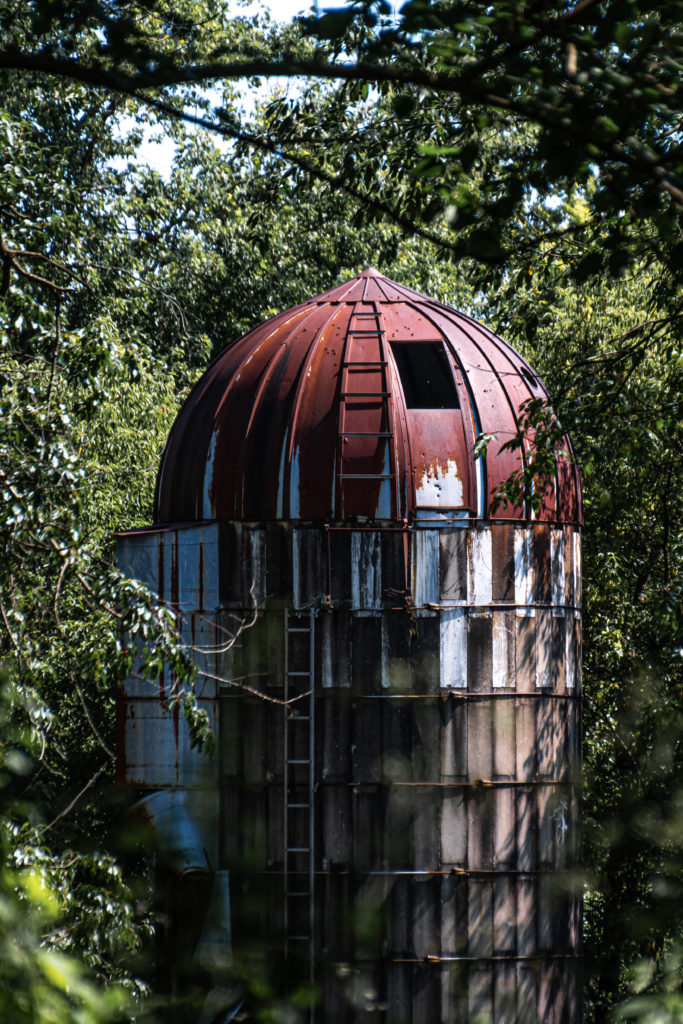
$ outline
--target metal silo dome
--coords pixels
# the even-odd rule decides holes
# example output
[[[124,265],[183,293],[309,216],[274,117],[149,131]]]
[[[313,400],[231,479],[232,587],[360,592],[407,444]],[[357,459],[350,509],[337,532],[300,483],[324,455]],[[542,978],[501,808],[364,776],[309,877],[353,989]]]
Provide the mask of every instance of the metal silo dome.
[[[132,670],[117,694],[117,776],[143,797],[140,808],[156,828],[160,855],[176,880],[163,910],[170,923],[163,967],[174,992],[204,991],[230,1020],[249,989],[232,999],[235,964],[257,966],[277,996],[298,1003],[300,1024],[433,1024],[437,1021],[581,1024],[581,895],[578,878],[581,708],[581,489],[569,439],[561,437],[531,503],[495,505],[496,490],[535,456],[527,411],[549,401],[543,383],[513,348],[471,318],[368,270],[357,277],[269,320],[234,343],[211,364],[186,401],[170,433],[157,481],[155,524],[118,534],[118,561],[124,572],[145,582],[174,613],[180,642],[190,649],[198,667],[193,697],[208,716],[219,744],[215,759],[197,750],[176,705],[167,710],[179,684],[166,667],[151,681]],[[172,1024],[194,1024],[196,1007],[180,1005]],[[486,454],[474,456],[477,435],[490,435]],[[183,914],[194,906],[189,932]]]
[[[526,439],[524,452],[500,449],[519,429],[526,401],[549,397],[536,373],[511,346],[471,318],[367,269],[361,275],[269,320],[239,339],[215,360],[191,392],[171,432],[161,464],[156,491],[156,521],[228,520],[275,521],[415,520],[447,509],[471,517],[484,518],[498,486],[522,466],[533,438]],[[568,440],[557,455],[555,479],[548,484],[538,519],[577,523],[580,513],[580,483]],[[479,432],[496,436],[484,457],[474,458],[474,441]],[[524,519],[525,508],[506,506],[493,511],[493,518]]]

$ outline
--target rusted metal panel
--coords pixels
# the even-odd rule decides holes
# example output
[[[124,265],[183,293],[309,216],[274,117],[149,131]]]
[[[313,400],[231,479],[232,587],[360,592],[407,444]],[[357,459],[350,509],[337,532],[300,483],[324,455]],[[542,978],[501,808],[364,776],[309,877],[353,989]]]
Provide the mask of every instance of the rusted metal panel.
[[[255,328],[219,356],[194,388],[179,415],[164,452],[157,483],[156,518],[161,522],[185,522],[200,519],[261,521],[283,519],[322,521],[335,518],[343,492],[341,515],[390,518],[413,515],[419,507],[467,507],[479,516],[498,485],[522,466],[519,451],[500,451],[504,440],[517,431],[522,404],[530,398],[548,399],[540,380],[515,351],[479,323],[369,271]],[[444,344],[458,385],[458,409],[406,409],[401,387],[395,385],[390,343]],[[575,465],[560,451],[556,458],[557,481],[551,484],[540,517],[580,522],[580,483]],[[484,459],[474,460],[473,441],[479,430],[498,435]],[[507,507],[496,512],[494,518],[523,518],[523,509]],[[340,412],[357,406],[348,419]]]
[[[515,529],[514,536],[514,569],[515,601],[518,615],[533,615],[534,587],[533,534],[532,528],[520,527]]]
[[[465,793],[461,790],[455,789],[449,789],[442,795],[441,804],[441,821],[440,825],[441,839],[441,847],[440,862],[443,867],[464,867],[467,861],[467,813]]]
[[[410,661],[410,651],[411,645],[410,624],[408,617],[400,611],[392,611],[383,615],[381,622],[381,684],[383,689],[398,693],[409,693],[412,688],[412,679]]]
[[[414,606],[419,607],[439,603],[439,531],[431,529],[420,529],[413,532],[411,542],[412,597]]]
[[[492,601],[497,602],[514,602],[515,596],[515,554],[514,543],[515,527],[510,524],[493,522],[491,531],[492,535]]]
[[[377,740],[381,735],[381,718],[382,710],[380,701],[354,702],[352,721],[352,764],[353,780],[359,784],[378,783],[382,781],[382,753]]]
[[[408,434],[411,452],[413,501],[415,509],[470,508],[469,465],[464,428],[458,421],[461,416],[460,409],[408,409],[407,414]]]
[[[494,886],[488,879],[470,877],[467,882],[468,924],[467,928],[469,939],[468,950],[469,956],[480,957],[492,956],[494,943]],[[470,975],[470,997],[472,993],[472,977],[490,976],[485,966],[481,964],[481,975],[477,964]],[[472,1005],[470,1001],[470,1012],[472,1012]],[[475,1012],[481,1013],[482,1008]]]
[[[517,1004],[516,1008],[517,1014],[517,1024],[538,1024],[539,1020],[537,1013],[537,967],[521,963],[516,966],[517,982]]]
[[[501,956],[514,955],[516,948],[515,895],[515,881],[513,876],[502,873],[493,880],[493,953]]]
[[[490,701],[478,701],[467,704],[467,739],[468,761],[468,776],[472,781],[485,780],[490,780],[493,772],[492,754],[493,750],[493,709]]]
[[[469,530],[468,563],[468,604],[476,606],[490,605],[492,598],[492,543],[491,528],[482,527]]]
[[[512,700],[493,700],[493,777],[497,780],[515,779],[517,766],[516,720],[517,716],[515,705]]]
[[[382,639],[382,627],[381,618],[379,614],[370,616],[351,616],[351,655],[352,687],[355,694],[363,694],[379,692],[382,688],[381,669]]]
[[[322,795],[321,819],[322,827],[322,864],[325,871],[333,871],[347,866],[351,859],[351,850],[352,838],[349,826],[351,807],[351,789],[346,785],[335,785],[329,784],[324,787]]]
[[[552,528],[550,535],[551,588],[552,592],[551,598],[553,607],[553,614],[562,617],[565,613],[565,565],[564,542],[564,532],[562,528]]]
[[[411,690],[417,694],[437,693],[439,689],[439,668],[440,626],[438,612],[419,614],[416,620],[416,635],[412,637],[410,649],[411,677],[412,681]]]
[[[412,1017],[412,971],[404,963],[386,964],[386,1019],[394,1021],[398,1024],[413,1024]]]
[[[579,531],[575,530],[572,537],[573,545],[573,581],[574,585],[573,590],[575,608],[580,610],[582,602],[582,570],[581,547],[581,539]]]
[[[497,1024],[517,1024],[516,1002],[517,988],[516,970],[514,962],[495,963],[494,970],[494,1013],[493,1018]]]
[[[467,743],[467,705],[451,698],[440,701],[441,721],[441,771],[444,779],[464,780],[467,773],[468,756]]]
[[[494,790],[485,788],[468,791],[467,800],[467,813],[468,821],[467,840],[468,844],[467,861],[469,869],[483,869],[490,871],[493,867],[494,835]]]
[[[537,908],[534,877],[530,875],[522,875],[518,878],[517,889],[517,954],[521,957],[533,957],[537,952]],[[535,1024],[536,1020],[535,1014],[532,1019]]]
[[[412,786],[414,795],[413,810],[413,851],[412,860],[414,868],[418,870],[434,870],[435,865],[439,864],[440,845],[439,832],[439,801],[440,795],[436,787],[425,786],[417,788]]]
[[[411,842],[412,792],[411,787],[396,785],[388,787],[385,797],[384,815],[382,867],[391,871],[406,870],[406,865],[411,864]]]
[[[467,662],[468,688],[474,692],[489,691],[492,686],[492,618],[490,614],[479,613],[470,615],[468,629]]]
[[[421,958],[438,955],[440,951],[439,935],[440,929],[440,877],[417,876],[413,879],[412,886],[413,920],[412,949],[416,957]],[[429,984],[432,979],[427,980],[424,976],[424,972],[420,972],[419,980]],[[433,1016],[426,1020],[434,1020]]]
[[[496,610],[492,614],[492,685],[494,689],[513,688],[516,684],[517,677],[516,668],[516,627],[515,616],[513,612]]]
[[[439,653],[440,667],[440,684],[441,688],[466,689],[468,684],[468,620],[466,610],[462,608],[449,608],[441,610],[439,614],[440,636],[440,649]]]
[[[515,619],[515,643],[517,690],[523,693],[533,691],[536,687],[536,616],[521,616],[517,615]]]
[[[351,683],[350,640],[350,616],[348,612],[342,611],[324,611],[321,616],[320,623],[321,645],[321,667],[320,676],[322,687],[328,689],[339,687],[349,688]]]
[[[368,872],[376,865],[381,856],[382,843],[381,828],[381,805],[382,791],[378,785],[355,785],[352,790],[352,841],[353,845],[352,864],[355,871]]]
[[[322,557],[322,539],[318,529],[300,528],[292,530],[292,572],[294,609],[301,610],[320,605],[323,595],[321,563]]]
[[[553,690],[561,694],[566,693],[566,616],[554,616],[552,624],[552,657],[551,670],[552,680],[551,685]]]
[[[493,847],[494,867],[498,869],[502,868],[511,869],[515,868],[517,839],[516,820],[516,802],[514,786],[499,788],[493,791],[492,799],[494,807],[493,814],[494,829],[493,838]]]
[[[535,681],[536,689],[548,689],[552,686],[553,676],[553,665],[552,661],[553,645],[553,617],[550,608],[538,608],[536,618]]]
[[[535,583],[534,594],[536,602],[545,605],[550,604],[552,592],[550,540],[550,528],[547,524],[539,523],[532,528],[533,545],[532,554],[535,571]]]
[[[412,757],[413,741],[413,715],[409,700],[382,700],[382,731],[381,735],[382,773],[384,781],[389,784],[409,782],[413,780],[413,761]]]
[[[381,534],[377,531],[353,531],[351,537],[351,594],[352,608],[357,610],[382,609],[382,583]]]
[[[187,786],[216,785],[216,765],[213,759],[191,747],[188,726],[177,704],[170,712],[161,701],[153,697],[148,699],[130,699],[125,706],[125,737],[122,757],[124,765],[123,782],[135,788],[156,788],[166,786]],[[200,705],[207,713],[212,727],[216,721],[215,701],[200,701]]]
[[[439,585],[440,599],[441,603],[467,603],[467,531],[460,528],[454,529],[444,529],[439,531],[439,565],[440,581]]]

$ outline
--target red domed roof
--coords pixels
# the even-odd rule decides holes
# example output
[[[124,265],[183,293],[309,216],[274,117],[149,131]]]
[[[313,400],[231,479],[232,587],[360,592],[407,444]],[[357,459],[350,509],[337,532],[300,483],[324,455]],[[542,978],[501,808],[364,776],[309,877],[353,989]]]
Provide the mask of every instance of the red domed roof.
[[[189,395],[170,433],[157,480],[156,521],[181,522],[212,519],[253,521],[284,520],[326,521],[430,519],[449,515],[486,517],[496,487],[522,466],[521,452],[500,449],[516,432],[525,401],[549,397],[541,381],[515,350],[478,322],[367,269],[357,277],[271,319],[242,337],[215,359]],[[566,437],[564,452],[557,453],[555,479],[548,483],[539,519],[578,523],[581,517],[580,478]],[[496,435],[484,458],[474,459],[474,441],[479,432]],[[499,506],[493,518],[525,519],[524,508]]]

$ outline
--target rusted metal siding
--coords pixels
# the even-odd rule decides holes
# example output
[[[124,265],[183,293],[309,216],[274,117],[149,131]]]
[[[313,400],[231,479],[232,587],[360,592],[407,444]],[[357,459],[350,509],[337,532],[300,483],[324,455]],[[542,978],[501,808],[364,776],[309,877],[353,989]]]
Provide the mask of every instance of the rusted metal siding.
[[[198,703],[207,713],[213,729],[217,727],[217,694],[215,650],[221,643],[216,621],[216,610],[219,604],[218,547],[219,531],[216,523],[173,528],[132,531],[118,535],[118,563],[124,572],[146,584],[152,592],[159,595],[176,614],[180,638],[192,651],[201,672],[197,691]],[[137,789],[155,789],[159,787],[216,787],[217,771],[215,762],[191,747],[188,727],[180,706],[169,709],[175,694],[176,680],[167,668],[155,679],[145,679],[140,670],[140,658],[136,656],[130,675],[120,684],[117,705],[117,773],[120,781]]]
[[[562,874],[577,863],[580,710],[576,658],[565,659],[566,644],[574,650],[575,624],[580,621],[580,595],[573,582],[579,549],[578,531],[495,523],[479,529],[410,530],[412,611],[385,585],[378,568],[403,555],[390,531],[338,529],[334,547],[326,545],[324,528],[298,526],[296,557],[315,564],[323,551],[320,573],[352,580],[346,596],[329,608],[322,585],[305,595],[318,622],[315,660],[321,681],[316,700],[315,772],[317,961],[325,999],[320,1019],[356,1021],[368,1011],[354,1004],[359,983],[380,1021],[473,1020],[474,1008],[488,1007],[495,1019],[579,1021],[580,900],[577,892],[563,890]],[[283,707],[222,687],[221,723],[230,730],[230,771],[222,776],[223,792],[231,792],[231,813],[224,820],[233,871],[257,862],[265,875],[282,872],[282,768],[273,739],[282,732]],[[261,926],[271,937],[283,933],[281,907],[269,887],[271,902],[259,906]],[[273,701],[283,697],[282,675],[263,676],[264,692]],[[258,817],[259,846],[254,847],[254,824],[235,834],[232,814]],[[262,614],[272,632],[282,628],[281,612],[266,599]],[[238,674],[233,652],[218,670],[226,680]],[[254,928],[253,907],[235,908],[244,928]],[[461,589],[455,589],[451,562],[443,558],[444,548],[460,568]],[[506,598],[500,597],[506,572],[516,582]],[[525,555],[521,568],[514,551]]]
[[[234,947],[247,955],[254,945],[278,970],[286,953],[290,976],[316,980],[323,997],[314,1019],[343,1024],[371,1019],[388,1024],[432,1024],[436,1021],[580,1024],[581,895],[568,885],[579,856],[581,629],[581,484],[567,438],[537,517],[526,507],[488,512],[492,493],[529,455],[500,448],[518,430],[523,402],[547,395],[537,377],[517,353],[479,323],[367,270],[358,277],[260,326],[217,358],[189,397],[169,438],[157,485],[158,527],[119,535],[119,562],[126,572],[147,582],[177,613],[180,635],[199,659],[198,696],[218,729],[219,757],[211,762],[190,749],[185,724],[165,710],[174,680],[142,681],[134,671],[119,690],[119,775],[130,787],[192,789],[209,842],[211,866],[229,874]],[[407,401],[392,345],[442,343],[453,384],[452,408],[419,408]],[[478,432],[497,433],[485,459],[472,457]]]
[[[295,817],[285,840],[285,733],[296,758],[306,762],[306,721],[298,704],[284,706],[286,673],[308,671],[305,643],[287,647],[284,613],[316,622],[312,674],[316,702],[313,775],[315,966],[324,997],[320,1020],[355,1022],[372,1010],[377,1020],[430,1024],[435,1020],[472,1021],[483,1006],[495,1019],[581,1021],[577,992],[580,949],[579,894],[563,890],[562,875],[577,863],[580,694],[576,629],[580,623],[580,537],[575,528],[481,522],[478,528],[376,529],[289,524],[228,523],[127,534],[120,538],[121,561],[161,591],[197,631],[201,696],[219,709],[220,759],[204,776],[184,757],[163,708],[163,690],[154,702],[130,680],[124,691],[126,780],[132,785],[203,787],[216,769],[220,809],[216,840],[220,868],[231,871],[234,944],[257,933],[277,959],[285,945],[283,883],[287,842],[304,850],[306,822]],[[258,622],[229,647],[217,638],[252,615],[252,594],[258,608]],[[289,768],[291,801],[304,806],[307,766]],[[154,706],[156,739],[139,742],[138,721],[142,704]],[[289,879],[306,876],[304,853],[290,856]],[[346,590],[328,601],[329,579],[346,581]],[[202,609],[199,594],[212,594],[214,609]],[[282,582],[278,592],[269,591],[268,579]],[[404,590],[408,552],[409,601]]]
[[[473,517],[483,516],[496,489],[527,460],[534,436],[528,436],[523,452],[500,450],[519,428],[523,404],[531,398],[549,398],[537,375],[511,347],[473,320],[368,270],[358,277],[268,321],[240,339],[216,359],[192,391],[169,437],[157,480],[156,517],[159,522],[258,520],[348,521],[352,519],[399,520],[440,516],[440,509],[459,510]],[[458,398],[458,409],[407,408],[391,344],[443,343]],[[580,482],[568,437],[557,455],[555,478],[549,482],[538,519],[557,522],[581,522]],[[474,439],[480,431],[497,435],[485,457],[473,457]],[[493,518],[525,519],[526,509],[508,506],[493,513]]]

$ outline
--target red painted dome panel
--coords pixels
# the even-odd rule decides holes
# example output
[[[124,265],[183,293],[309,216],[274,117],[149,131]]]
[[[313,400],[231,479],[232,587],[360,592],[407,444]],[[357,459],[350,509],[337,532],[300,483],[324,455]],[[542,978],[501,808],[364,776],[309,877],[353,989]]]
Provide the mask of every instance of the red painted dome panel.
[[[237,341],[214,361],[189,395],[169,436],[157,481],[156,516],[159,523],[209,519],[259,521],[287,519],[311,521],[405,520],[438,518],[450,514],[480,518],[488,516],[491,498],[510,475],[519,472],[533,445],[533,436],[526,437],[524,451],[501,449],[518,432],[526,401],[549,398],[540,380],[518,353],[480,323],[367,269],[361,275],[269,320]],[[581,484],[568,437],[557,453],[555,478],[546,482],[540,520],[581,522]],[[479,432],[496,435],[484,457],[474,458],[474,440]],[[508,505],[492,513],[493,518],[525,519],[529,510]]]

